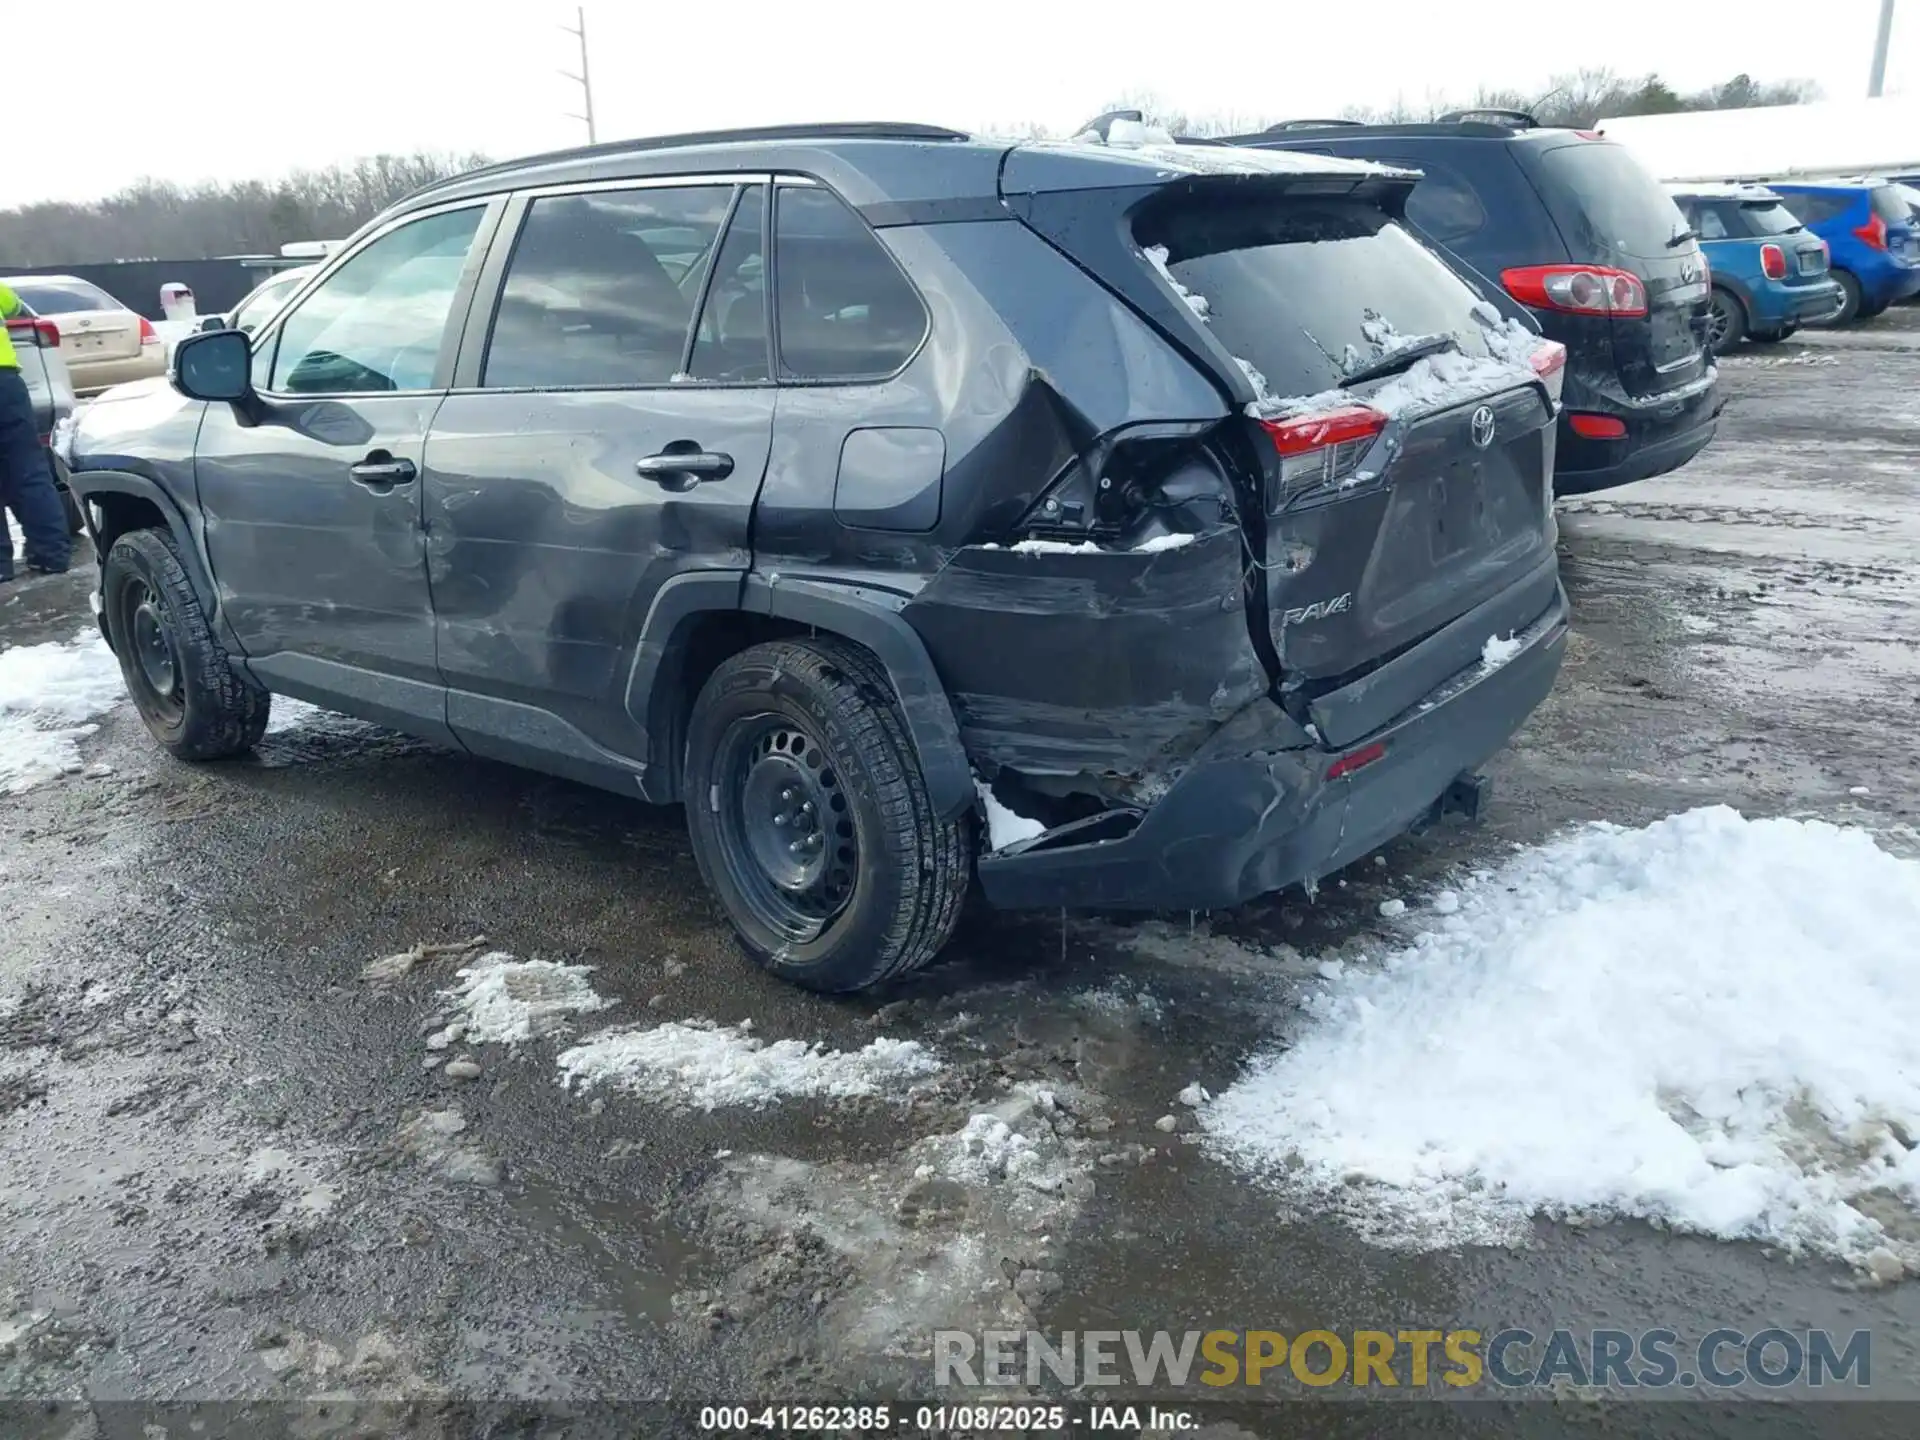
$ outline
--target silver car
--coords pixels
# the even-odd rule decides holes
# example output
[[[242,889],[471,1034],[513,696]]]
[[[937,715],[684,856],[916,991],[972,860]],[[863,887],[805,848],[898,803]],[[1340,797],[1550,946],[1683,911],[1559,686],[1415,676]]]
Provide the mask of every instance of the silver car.
[[[163,375],[166,369],[166,348],[151,322],[85,279],[61,275],[27,275],[0,279],[15,291],[31,316],[52,321],[60,333],[60,351],[78,395],[92,395],[120,383]]]

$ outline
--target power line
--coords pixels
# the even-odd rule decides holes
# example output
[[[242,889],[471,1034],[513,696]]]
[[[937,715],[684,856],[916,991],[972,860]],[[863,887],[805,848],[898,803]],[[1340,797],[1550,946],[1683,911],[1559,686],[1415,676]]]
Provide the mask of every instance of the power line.
[[[1894,0],[1882,0],[1870,75],[1868,94],[1870,98],[1882,96],[1888,52],[1894,11]]]
[[[569,112],[569,118],[581,120],[586,124],[588,143],[596,143],[597,137],[588,56],[588,48],[583,6],[576,6],[576,25],[571,27],[560,25],[563,30],[576,36],[579,44],[580,68],[578,75],[564,69],[559,72],[579,85],[583,96],[583,113]]]

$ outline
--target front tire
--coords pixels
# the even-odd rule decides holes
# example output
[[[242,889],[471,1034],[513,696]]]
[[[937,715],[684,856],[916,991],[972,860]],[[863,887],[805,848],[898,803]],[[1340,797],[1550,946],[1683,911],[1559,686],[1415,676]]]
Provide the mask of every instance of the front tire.
[[[270,713],[270,694],[240,676],[212,631],[171,534],[145,529],[122,534],[110,547],[102,571],[102,610],[128,691],[153,738],[177,758],[191,761],[224,760],[250,751],[263,736]]]
[[[971,876],[969,817],[944,820],[935,815],[912,743],[885,672],[866,651],[835,637],[759,644],[721,663],[701,690],[689,719],[684,790],[694,857],[751,958],[775,975],[816,991],[842,993],[866,989],[926,965],[950,937]]]

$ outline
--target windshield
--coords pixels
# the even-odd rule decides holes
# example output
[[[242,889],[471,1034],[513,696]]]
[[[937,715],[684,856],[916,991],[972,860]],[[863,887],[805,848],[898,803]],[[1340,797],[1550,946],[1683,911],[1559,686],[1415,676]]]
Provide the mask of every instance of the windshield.
[[[8,282],[25,306],[42,316],[81,312],[117,311],[127,308],[97,287],[80,280],[50,280],[42,278],[26,278]]]
[[[1211,326],[1224,348],[1259,371],[1275,396],[1319,394],[1413,341],[1451,335],[1454,349],[1479,357],[1488,354],[1483,327],[1472,313],[1478,297],[1451,271],[1380,209],[1365,203],[1326,201],[1229,205],[1217,203],[1158,217],[1139,238],[1143,246],[1165,246],[1167,271],[1194,297],[1204,297]]]
[[[251,331],[271,316],[299,285],[306,272],[299,272],[278,277],[261,285],[237,306],[232,317],[233,328]]]
[[[1739,207],[1749,236],[1784,235],[1803,228],[1800,221],[1783,205],[1777,201],[1745,202]]]
[[[1653,258],[1670,253],[1672,241],[1688,227],[1670,196],[1623,146],[1591,141],[1580,141],[1543,151],[1538,159],[1541,168],[1553,183],[1550,204],[1564,232],[1570,224],[1575,233],[1563,235],[1576,254],[1591,248]]]

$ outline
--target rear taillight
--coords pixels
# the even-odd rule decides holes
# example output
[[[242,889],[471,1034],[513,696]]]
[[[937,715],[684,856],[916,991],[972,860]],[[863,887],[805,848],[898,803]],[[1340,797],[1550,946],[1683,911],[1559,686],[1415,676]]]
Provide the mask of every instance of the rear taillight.
[[[1786,278],[1787,266],[1784,250],[1778,245],[1769,243],[1761,245],[1760,256],[1764,275],[1768,278],[1777,280]]]
[[[1574,413],[1569,416],[1570,426],[1577,435],[1591,439],[1622,439],[1627,432],[1624,422],[1613,416],[1588,413]]]
[[[1885,251],[1888,247],[1888,233],[1885,220],[1876,212],[1871,215],[1866,224],[1854,228],[1852,233],[1870,248]]]
[[[140,342],[143,347],[160,344],[160,338],[151,323],[145,316],[138,317]]]
[[[1282,420],[1259,420],[1279,456],[1279,492],[1269,498],[1275,508],[1299,492],[1347,480],[1355,474],[1363,457],[1388,422],[1385,413],[1364,405],[1351,405],[1324,412]]]
[[[1641,278],[1627,271],[1601,266],[1548,265],[1512,268],[1501,272],[1502,284],[1515,299],[1530,306],[1569,313],[1623,317],[1644,316],[1647,312],[1647,294]]]

